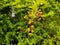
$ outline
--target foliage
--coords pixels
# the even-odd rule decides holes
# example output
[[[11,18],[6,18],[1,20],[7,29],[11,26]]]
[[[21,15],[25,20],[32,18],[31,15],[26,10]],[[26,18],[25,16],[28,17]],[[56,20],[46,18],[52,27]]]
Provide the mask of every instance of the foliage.
[[[0,0],[0,45],[60,45],[60,0]]]

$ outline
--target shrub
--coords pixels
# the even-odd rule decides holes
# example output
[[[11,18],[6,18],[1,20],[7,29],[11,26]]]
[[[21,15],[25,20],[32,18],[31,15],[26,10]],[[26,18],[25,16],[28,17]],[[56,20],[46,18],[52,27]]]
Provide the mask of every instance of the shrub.
[[[1,0],[0,3],[0,45],[60,45],[60,1],[58,0]]]

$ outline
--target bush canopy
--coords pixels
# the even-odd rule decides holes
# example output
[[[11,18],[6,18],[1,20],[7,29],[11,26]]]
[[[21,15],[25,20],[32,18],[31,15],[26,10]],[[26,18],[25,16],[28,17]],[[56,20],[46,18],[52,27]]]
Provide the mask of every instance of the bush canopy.
[[[0,0],[0,45],[60,45],[60,0]]]

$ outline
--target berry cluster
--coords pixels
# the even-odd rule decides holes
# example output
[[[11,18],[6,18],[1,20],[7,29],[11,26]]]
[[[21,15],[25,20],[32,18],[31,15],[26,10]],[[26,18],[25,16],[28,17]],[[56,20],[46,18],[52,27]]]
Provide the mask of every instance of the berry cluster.
[[[32,34],[34,31],[34,21],[36,21],[36,18],[39,22],[41,20],[42,12],[42,10],[40,9],[37,11],[38,12],[33,14],[37,17],[34,19],[35,18],[31,18],[28,22],[28,32],[29,34],[27,35],[31,36],[34,34]],[[29,18],[29,15],[32,15],[32,11],[28,11],[28,13],[27,11],[28,15],[25,15],[24,18],[27,19]]]

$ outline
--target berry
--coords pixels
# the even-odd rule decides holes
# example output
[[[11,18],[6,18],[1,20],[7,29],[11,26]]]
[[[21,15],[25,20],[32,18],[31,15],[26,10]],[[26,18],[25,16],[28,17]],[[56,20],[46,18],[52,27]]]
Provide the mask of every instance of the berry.
[[[34,31],[35,30],[31,30],[32,34]]]
[[[31,30],[34,30],[34,25],[31,25]]]
[[[37,10],[40,12],[41,12],[41,9]]]
[[[34,35],[31,33],[27,34],[31,37]]]
[[[30,20],[28,23],[28,25],[31,25],[33,22],[33,20]]]
[[[28,30],[29,33],[31,31],[29,27]]]
[[[41,17],[42,13],[43,12],[38,12],[37,16],[38,14],[38,17]]]

